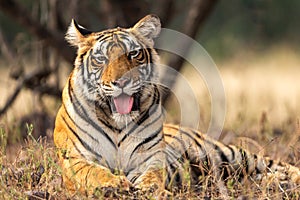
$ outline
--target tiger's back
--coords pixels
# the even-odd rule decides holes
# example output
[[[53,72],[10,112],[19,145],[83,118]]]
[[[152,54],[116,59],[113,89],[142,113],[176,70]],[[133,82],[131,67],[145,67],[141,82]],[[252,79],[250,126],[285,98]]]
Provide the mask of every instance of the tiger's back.
[[[62,100],[62,105],[57,115],[54,133],[54,142],[58,150],[59,163],[62,168],[64,184],[72,192],[79,191],[84,193],[91,194],[98,188],[109,187],[128,189],[132,187],[143,189],[157,188],[163,190],[172,184],[179,187],[184,183],[185,163],[189,163],[191,171],[193,184],[198,184],[198,178],[212,172],[216,176],[225,179],[233,174],[238,174],[242,177],[249,175],[277,172],[298,184],[300,175],[299,169],[290,165],[252,154],[243,149],[222,144],[195,130],[180,127],[173,125],[163,125],[164,119],[160,98],[160,87],[155,80],[157,76],[155,70],[159,62],[159,58],[153,46],[153,40],[160,33],[160,22],[157,16],[149,15],[142,19],[131,29],[118,28],[97,32],[88,31],[73,21],[67,33],[66,38],[70,44],[77,47],[78,51],[73,70],[63,91]]]
[[[191,167],[194,172],[192,179],[196,185],[199,177],[211,174],[217,178],[222,178],[222,180],[236,179],[240,181],[252,175],[253,180],[261,180],[263,175],[270,175],[278,181],[285,182],[291,182],[293,184],[300,184],[299,168],[277,160],[274,160],[268,157],[254,154],[243,148],[232,145],[226,145],[211,138],[207,135],[193,129],[180,127],[172,124],[165,124],[164,128],[164,132],[167,148],[171,152],[175,152],[179,159],[184,155],[184,158],[189,161]]]

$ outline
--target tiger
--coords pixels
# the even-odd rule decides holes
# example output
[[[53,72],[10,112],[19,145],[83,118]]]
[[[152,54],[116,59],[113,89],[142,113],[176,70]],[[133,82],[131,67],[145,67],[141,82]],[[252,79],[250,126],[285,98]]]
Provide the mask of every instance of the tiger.
[[[214,170],[214,175],[224,180],[233,174],[238,174],[242,178],[249,175],[258,179],[271,174],[282,180],[289,180],[296,184],[300,184],[300,173],[299,168],[286,163],[251,153],[247,150],[237,146],[224,144],[195,129],[171,124],[166,124],[161,101],[161,86],[154,81],[157,77],[157,68],[159,64],[159,56],[154,47],[154,40],[161,33],[161,21],[156,15],[147,15],[130,28],[116,28],[100,31],[92,31],[85,29],[73,19],[66,33],[66,40],[77,49],[77,56],[74,63],[74,68],[69,77],[62,93],[62,104],[56,116],[54,135],[54,143],[56,147],[64,185],[72,193],[79,192],[90,196],[98,189],[107,187],[128,189],[133,188],[142,190],[171,191],[173,186],[180,188],[185,182],[185,168],[189,167],[191,184],[196,186],[199,182],[199,177],[207,175],[210,171]]]

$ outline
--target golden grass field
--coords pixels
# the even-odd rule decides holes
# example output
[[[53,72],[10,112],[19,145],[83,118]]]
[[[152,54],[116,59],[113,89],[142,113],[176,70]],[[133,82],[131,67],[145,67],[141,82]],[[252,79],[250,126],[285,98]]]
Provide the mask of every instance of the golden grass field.
[[[233,143],[249,149],[255,153],[268,155],[274,158],[289,162],[300,167],[300,107],[298,103],[300,96],[300,55],[288,46],[280,45],[265,51],[242,51],[225,61],[217,62],[224,85],[226,97],[226,116],[224,126],[220,140],[226,143]],[[22,131],[17,125],[16,121],[19,117],[33,111],[38,101],[37,97],[28,91],[24,91],[7,115],[0,119],[0,140],[1,144],[0,159],[0,199],[84,199],[85,197],[78,195],[72,196],[61,186],[60,170],[56,163],[55,151],[51,138],[51,130],[45,130],[49,138],[36,140],[30,135],[36,124],[28,125],[27,130],[28,135],[26,140],[20,144],[12,141],[7,142],[7,138],[13,138]],[[267,184],[258,185],[249,181],[242,183],[234,183],[230,181],[226,183],[228,198],[235,199],[300,199],[300,188],[285,191]],[[200,118],[199,129],[206,131],[210,120],[210,111],[211,105],[208,92],[203,81],[189,69],[182,71],[191,81],[200,106]],[[213,184],[203,185],[201,191],[193,191],[187,186],[186,190],[175,194],[173,198],[180,199],[193,199],[197,198],[216,199],[221,198],[219,188]],[[167,122],[179,122],[178,110],[173,107],[180,105],[173,98],[166,107],[167,113]],[[152,199],[150,194],[143,195],[136,193],[117,193],[111,198]],[[0,105],[2,106],[5,98],[9,94],[12,83],[4,78],[0,86],[1,100]],[[51,115],[55,115],[60,103],[49,98],[45,97],[47,108]],[[95,198],[104,199],[106,194],[100,193]],[[211,181],[212,177],[205,177],[205,183]],[[2,69],[1,74],[8,73]]]

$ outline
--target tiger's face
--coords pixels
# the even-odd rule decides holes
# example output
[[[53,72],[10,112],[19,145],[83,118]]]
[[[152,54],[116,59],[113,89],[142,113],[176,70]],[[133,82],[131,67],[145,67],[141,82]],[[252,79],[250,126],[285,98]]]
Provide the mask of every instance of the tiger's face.
[[[73,73],[76,89],[87,97],[91,101],[97,101],[99,105],[104,108],[109,108],[112,118],[119,122],[130,121],[139,116],[142,111],[146,109],[150,105],[147,100],[151,91],[151,82],[155,75],[153,67],[158,60],[157,54],[153,48],[153,39],[160,33],[160,22],[157,16],[149,15],[142,19],[132,28],[128,29],[120,28],[111,29],[99,32],[92,32],[85,29],[77,24],[73,21],[67,32],[66,38],[70,43],[78,48],[78,52]]]

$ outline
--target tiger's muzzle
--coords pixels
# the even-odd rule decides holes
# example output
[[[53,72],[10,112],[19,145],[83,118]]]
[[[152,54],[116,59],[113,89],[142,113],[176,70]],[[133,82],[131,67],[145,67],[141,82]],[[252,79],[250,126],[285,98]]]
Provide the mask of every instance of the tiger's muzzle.
[[[115,81],[111,82],[113,89],[112,95],[110,101],[110,105],[112,113],[118,113],[122,115],[124,115],[128,114],[133,111],[139,111],[140,102],[139,99],[136,88],[134,87],[132,79],[125,77],[121,77]]]

